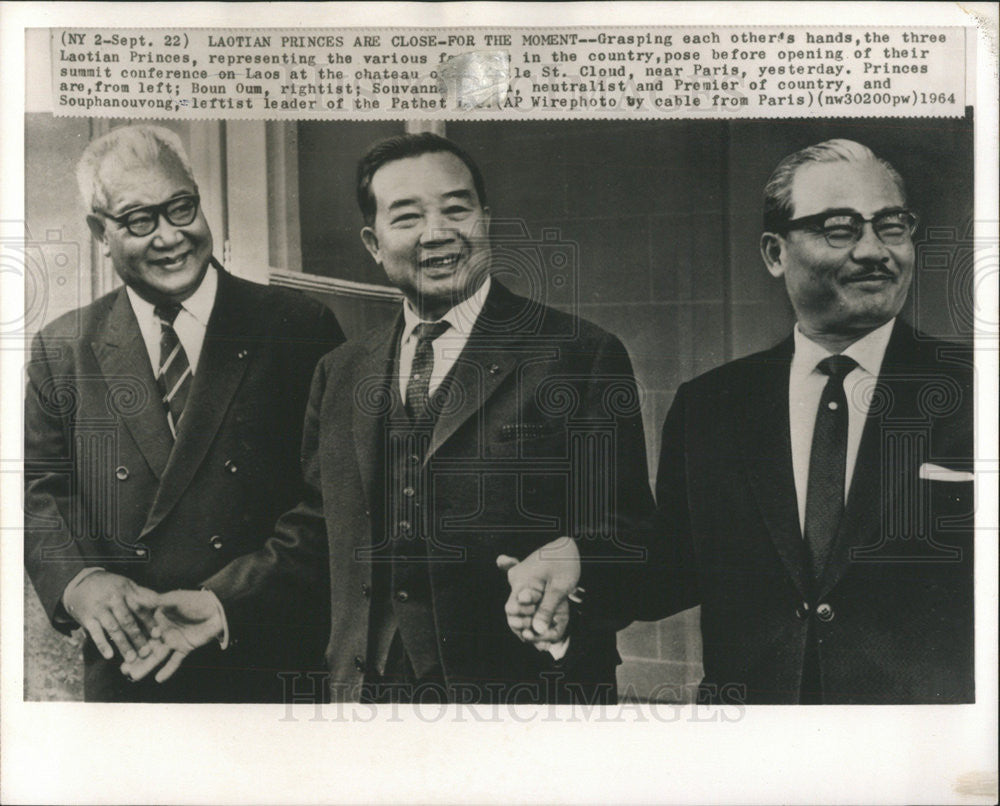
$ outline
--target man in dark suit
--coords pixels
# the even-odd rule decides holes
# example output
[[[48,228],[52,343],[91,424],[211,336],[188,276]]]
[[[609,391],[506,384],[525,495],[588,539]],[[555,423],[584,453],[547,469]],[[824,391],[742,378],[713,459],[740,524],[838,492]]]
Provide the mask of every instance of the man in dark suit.
[[[277,672],[319,666],[326,629],[325,592],[304,591],[295,618],[261,625],[253,641],[229,640],[212,587],[239,587],[248,564],[235,562],[260,549],[279,515],[301,498],[299,448],[310,377],[319,358],[344,339],[332,313],[295,293],[264,287],[232,277],[212,257],[212,240],[188,160],[176,135],[162,127],[121,127],[88,145],[77,172],[91,230],[125,286],[51,323],[36,336],[29,364],[25,414],[25,564],[54,627],[66,633],[81,624],[90,636],[84,648],[87,701],[279,701],[283,690]],[[203,586],[196,599],[215,614],[208,635],[221,641],[200,651],[168,683],[129,682],[117,666],[151,656],[154,592]]]
[[[670,542],[688,561],[700,591],[705,677],[701,693],[711,700],[756,703],[939,703],[973,701],[972,366],[970,351],[920,334],[898,317],[913,276],[915,217],[907,210],[903,180],[889,164],[858,143],[834,139],[792,154],[777,167],[766,187],[762,256],[770,274],[783,279],[798,320],[793,334],[772,349],[727,364],[679,387],[664,428],[656,496]]]
[[[431,134],[399,136],[375,145],[359,164],[358,198],[365,219],[362,241],[406,299],[394,325],[349,342],[319,363],[304,425],[306,500],[280,520],[269,570],[248,597],[219,592],[233,635],[284,605],[284,591],[294,590],[329,544],[332,626],[327,654],[332,698],[414,702],[612,702],[615,698],[616,630],[643,611],[632,592],[658,536],[650,527],[653,505],[648,482],[638,393],[627,354],[618,339],[588,323],[512,293],[490,275],[489,215],[482,176],[472,160],[452,142]],[[541,650],[510,632],[504,607],[511,590],[503,570],[553,582],[580,577],[586,596],[580,609],[556,608],[529,637],[542,643]],[[533,589],[517,584],[534,607]]]

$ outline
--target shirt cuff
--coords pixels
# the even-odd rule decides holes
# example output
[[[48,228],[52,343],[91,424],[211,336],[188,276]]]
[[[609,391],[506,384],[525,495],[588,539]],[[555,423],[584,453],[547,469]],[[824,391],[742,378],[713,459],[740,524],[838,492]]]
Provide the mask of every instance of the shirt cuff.
[[[70,593],[87,577],[97,572],[106,570],[102,567],[89,567],[82,570],[75,576],[69,582],[64,589],[61,599],[62,606],[68,613],[69,611],[66,605],[66,596]]]
[[[228,648],[230,639],[228,623],[223,605],[216,594],[212,591],[208,589],[202,589],[211,596],[215,604],[219,618],[222,627],[220,633],[217,637],[221,649],[224,650]]]
[[[549,646],[547,651],[549,652],[555,661],[561,660],[565,655],[568,650],[571,637],[568,636],[556,643]]]

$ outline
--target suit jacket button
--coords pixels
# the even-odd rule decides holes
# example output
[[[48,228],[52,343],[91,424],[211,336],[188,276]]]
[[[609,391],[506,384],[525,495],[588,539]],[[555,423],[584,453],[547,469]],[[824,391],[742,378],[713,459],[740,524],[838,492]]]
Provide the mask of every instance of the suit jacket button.
[[[129,471],[127,467],[123,466],[118,466],[115,470],[115,474],[116,478],[120,481],[126,481],[129,477]]]
[[[415,490],[412,486],[404,487],[402,491],[404,496],[408,498],[412,498],[415,494]]]
[[[365,665],[364,658],[357,654],[354,658],[354,666],[357,671],[363,674],[365,671]]]
[[[147,554],[147,549],[139,547],[134,550],[135,555],[138,557],[145,557]]]
[[[833,620],[835,615],[832,606],[827,603],[820,603],[816,609],[816,614],[819,619],[824,622],[829,622]]]
[[[407,536],[411,534],[412,530],[412,526],[409,521],[403,520],[398,522],[398,530],[401,535]]]
[[[233,460],[227,459],[225,463],[224,462],[224,467],[229,473],[234,474],[238,472],[238,467]]]
[[[397,601],[401,602],[405,602],[409,600],[409,595],[407,591],[403,590],[399,590],[396,594]]]
[[[361,588],[362,593],[365,598],[369,598],[371,594],[371,589],[369,583],[362,583]]]
[[[217,535],[213,535],[210,539],[210,543],[213,549],[220,550],[223,546],[223,540],[221,536]]]

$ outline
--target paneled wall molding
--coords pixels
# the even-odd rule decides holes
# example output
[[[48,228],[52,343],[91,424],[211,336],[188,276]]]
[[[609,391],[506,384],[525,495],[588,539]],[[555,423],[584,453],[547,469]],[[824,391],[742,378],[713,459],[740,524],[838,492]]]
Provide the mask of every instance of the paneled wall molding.
[[[270,284],[283,287],[332,295],[349,298],[387,302],[394,302],[402,299],[402,294],[394,287],[359,282],[275,268],[270,268]]]

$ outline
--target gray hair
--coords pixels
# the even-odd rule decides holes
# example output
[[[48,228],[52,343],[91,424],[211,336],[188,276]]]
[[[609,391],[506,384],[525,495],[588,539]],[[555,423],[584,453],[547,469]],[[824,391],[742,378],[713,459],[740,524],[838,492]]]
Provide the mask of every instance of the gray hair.
[[[79,160],[76,171],[77,182],[84,203],[88,210],[97,210],[108,205],[107,191],[101,179],[101,171],[110,160],[119,168],[133,168],[172,164],[181,169],[188,179],[197,187],[188,157],[177,134],[164,127],[143,124],[116,128],[90,143]]]
[[[802,149],[784,158],[773,171],[764,188],[764,208],[763,223],[764,231],[781,233],[786,223],[792,219],[792,187],[795,175],[799,168],[809,163],[860,162],[871,162],[885,169],[905,200],[906,196],[905,184],[900,174],[889,162],[878,156],[867,147],[854,141],[845,139],[833,139]]]

